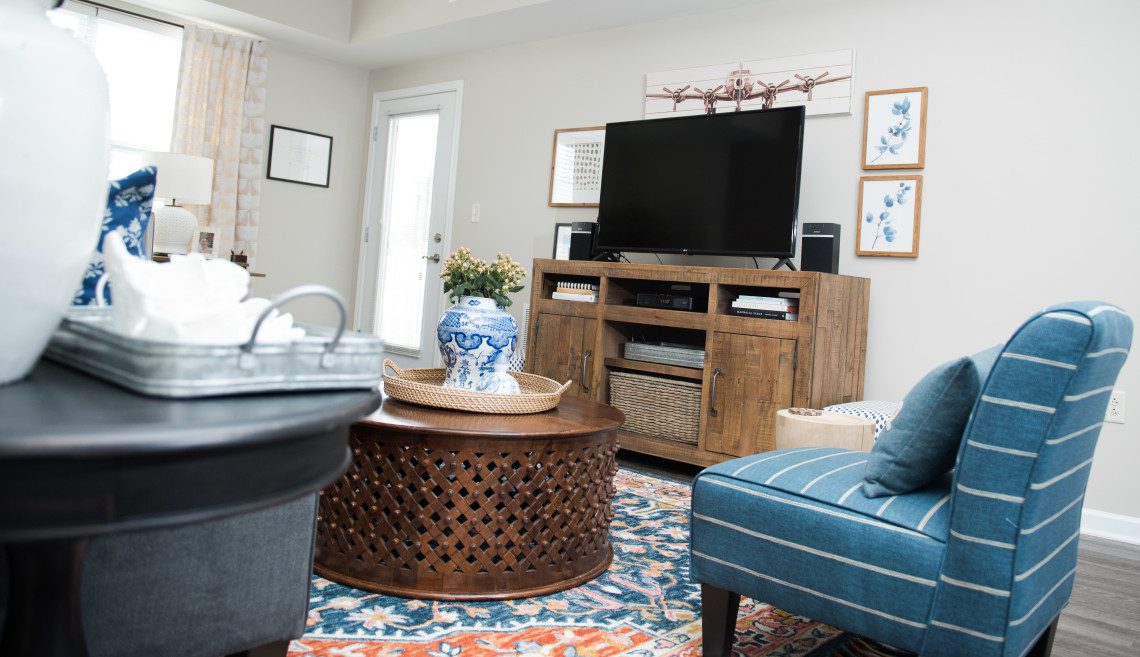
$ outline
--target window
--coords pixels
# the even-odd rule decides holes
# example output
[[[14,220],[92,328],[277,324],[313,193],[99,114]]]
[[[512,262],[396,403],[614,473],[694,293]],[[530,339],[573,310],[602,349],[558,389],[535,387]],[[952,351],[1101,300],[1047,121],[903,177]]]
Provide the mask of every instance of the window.
[[[109,177],[115,179],[125,176],[137,168],[138,153],[142,151],[170,151],[182,44],[182,28],[162,22],[80,2],[69,1],[61,8],[48,12],[48,18],[55,25],[68,30],[92,48],[107,77],[110,95],[110,133],[111,151]]]

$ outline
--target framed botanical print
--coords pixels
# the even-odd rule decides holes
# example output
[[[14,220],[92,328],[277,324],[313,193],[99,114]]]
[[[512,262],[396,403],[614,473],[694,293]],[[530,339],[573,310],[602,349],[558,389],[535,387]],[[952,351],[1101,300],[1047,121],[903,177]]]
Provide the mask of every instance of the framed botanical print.
[[[597,207],[599,202],[605,135],[605,126],[580,128],[560,129],[555,131],[551,165],[549,199],[548,205],[552,207]]]
[[[928,88],[924,87],[908,88],[866,92],[865,100],[862,168],[866,170],[887,169],[920,169],[924,167]]]
[[[917,257],[919,249],[920,219],[923,177],[919,175],[900,175],[896,176],[864,176],[859,179],[859,212],[857,220],[856,254],[862,256]]]

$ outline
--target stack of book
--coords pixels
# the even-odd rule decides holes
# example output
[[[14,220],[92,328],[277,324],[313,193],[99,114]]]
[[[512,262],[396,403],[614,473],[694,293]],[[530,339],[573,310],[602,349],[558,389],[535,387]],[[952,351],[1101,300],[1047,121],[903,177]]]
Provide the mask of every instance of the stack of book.
[[[598,285],[594,284],[561,281],[557,281],[555,290],[552,294],[553,299],[593,303],[597,302]]]
[[[738,295],[732,303],[730,314],[742,316],[770,319],[794,321],[798,320],[798,310],[799,302],[798,293],[782,292],[777,296]]]

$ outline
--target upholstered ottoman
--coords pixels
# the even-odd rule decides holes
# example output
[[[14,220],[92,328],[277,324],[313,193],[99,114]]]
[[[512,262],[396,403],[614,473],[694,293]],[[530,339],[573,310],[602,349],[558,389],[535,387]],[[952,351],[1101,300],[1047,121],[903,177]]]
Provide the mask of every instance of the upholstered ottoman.
[[[775,441],[777,450],[801,447],[825,446],[860,451],[870,451],[874,444],[876,436],[875,423],[868,419],[845,414],[826,413],[819,415],[804,415],[793,413],[790,408],[777,411],[775,426]]]

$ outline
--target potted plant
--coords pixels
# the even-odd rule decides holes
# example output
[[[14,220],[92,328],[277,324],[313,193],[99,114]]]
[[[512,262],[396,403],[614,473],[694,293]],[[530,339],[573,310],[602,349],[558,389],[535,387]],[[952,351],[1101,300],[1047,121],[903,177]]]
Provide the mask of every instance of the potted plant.
[[[507,373],[508,364],[517,344],[518,328],[514,318],[503,309],[512,303],[507,294],[522,291],[526,270],[507,254],[499,253],[491,263],[475,258],[467,247],[462,247],[446,258],[441,275],[445,290],[454,305],[446,311],[437,326],[437,335],[446,371],[444,386],[504,394],[518,394],[518,382]]]

